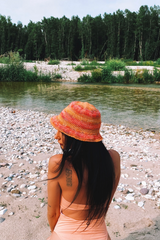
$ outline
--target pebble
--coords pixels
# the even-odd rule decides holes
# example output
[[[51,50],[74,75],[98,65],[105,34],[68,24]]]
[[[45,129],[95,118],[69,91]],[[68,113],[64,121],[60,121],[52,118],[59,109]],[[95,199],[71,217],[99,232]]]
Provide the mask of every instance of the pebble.
[[[14,212],[10,212],[8,215],[10,216],[14,215]]]
[[[141,188],[143,189],[140,189],[140,193],[143,195],[144,195],[148,194],[149,190],[150,189],[145,188]]]
[[[25,184],[23,184],[19,187],[22,188],[26,188],[28,186]]]
[[[29,186],[28,189],[28,190],[32,190],[37,188],[36,185],[31,185],[33,186]]]
[[[119,209],[122,208],[118,205],[115,205],[114,208],[115,209]]]
[[[142,202],[138,202],[138,206],[141,207],[145,206],[144,205],[144,202],[140,201]]]
[[[4,220],[5,222],[5,218],[0,217],[0,222],[1,224]]]
[[[41,203],[40,206],[42,209],[45,205],[45,203]]]
[[[18,189],[14,189],[10,191],[12,192],[10,193],[15,194],[20,194],[20,191]]]
[[[7,210],[8,209],[3,209],[0,211],[0,215],[4,215]]]
[[[125,198],[126,200],[133,201],[134,199],[134,197],[132,195],[128,194]]]
[[[0,186],[1,195],[8,193],[8,194],[16,197],[13,201],[20,201],[26,198],[37,197],[39,192],[41,192],[40,186],[47,183],[47,169],[49,158],[35,161],[34,157],[41,153],[48,153],[51,155],[62,153],[62,151],[57,143],[57,141],[53,139],[55,132],[54,128],[48,123],[51,115],[30,110],[26,111],[12,110],[16,112],[11,115],[11,109],[9,108],[0,107],[0,122],[4,123],[0,125],[0,154],[5,156],[0,165],[1,172],[0,177],[1,178],[5,177]],[[156,207],[160,206],[160,175],[158,176],[152,169],[152,167],[145,169],[142,163],[158,164],[160,157],[160,153],[152,150],[153,143],[158,150],[160,145],[160,141],[153,138],[151,132],[147,131],[136,131],[128,129],[124,126],[120,126],[106,125],[102,122],[101,133],[104,138],[104,143],[108,148],[112,148],[118,151],[121,156],[121,168],[122,172],[120,182],[117,189],[115,200],[117,204],[113,209],[121,209],[118,203],[124,203],[128,205],[135,202],[138,202],[137,206],[143,208],[146,201],[152,201]],[[127,146],[132,149],[125,152],[122,148],[126,148]],[[28,171],[25,165],[29,163],[31,164]],[[46,204],[41,202],[40,207],[43,208]],[[26,191],[21,193],[17,188],[25,190]],[[14,166],[19,166],[19,169],[15,170]],[[135,146],[139,146],[139,150],[137,151]],[[3,172],[3,170],[9,171],[7,173]],[[3,207],[0,211],[2,211],[6,208]],[[128,164],[126,161],[132,161]],[[39,183],[41,180],[45,182]]]

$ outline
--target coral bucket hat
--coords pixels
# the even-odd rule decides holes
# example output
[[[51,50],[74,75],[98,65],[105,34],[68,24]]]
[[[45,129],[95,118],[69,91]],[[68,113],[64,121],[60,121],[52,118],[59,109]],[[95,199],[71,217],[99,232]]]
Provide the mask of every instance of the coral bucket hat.
[[[51,123],[54,128],[69,136],[82,141],[93,142],[98,142],[102,140],[102,137],[99,132],[101,124],[101,115],[98,109],[97,109],[92,105],[86,102],[74,101],[69,104],[59,115],[51,117],[50,120]]]

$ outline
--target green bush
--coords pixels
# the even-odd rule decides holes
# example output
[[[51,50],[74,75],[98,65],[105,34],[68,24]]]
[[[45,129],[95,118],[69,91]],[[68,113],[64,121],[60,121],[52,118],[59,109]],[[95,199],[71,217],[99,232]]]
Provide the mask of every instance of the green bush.
[[[84,66],[83,70],[92,70],[96,69],[96,66],[92,65],[87,65],[85,66]]]
[[[149,70],[145,69],[143,71],[143,83],[153,83],[154,81],[153,75],[150,73],[149,74]]]
[[[90,75],[84,74],[78,78],[78,82],[83,82],[88,83],[93,82],[92,79],[92,77]]]
[[[156,68],[154,68],[153,75],[153,77],[154,81],[159,82],[160,80],[160,70]]]
[[[102,70],[100,69],[95,69],[92,73],[92,81],[95,82],[101,82],[102,80]]]
[[[119,71],[124,70],[125,66],[125,62],[124,62],[119,59],[112,59],[107,61],[106,60],[105,65],[113,71]]]
[[[113,81],[112,70],[110,68],[106,67],[102,69],[102,82],[109,83],[113,83]]]
[[[90,64],[88,60],[84,60],[79,64],[86,66],[84,65],[89,65]]]
[[[61,74],[55,74],[53,78],[56,79],[62,79],[62,78]]]
[[[133,82],[133,73],[131,69],[129,69],[125,68],[124,71],[124,78],[123,76],[124,80],[124,83],[128,83],[126,84]]]
[[[81,65],[79,64],[73,69],[76,71],[82,71],[83,69]]]
[[[60,64],[60,61],[58,60],[54,60],[50,59],[50,62],[49,60],[48,65],[56,65]]]
[[[17,82],[32,82],[47,81],[51,81],[51,77],[50,75],[46,75],[40,74],[39,76],[36,72],[28,71],[25,69],[22,63],[18,63],[20,64],[13,64],[7,65],[3,67],[0,67],[0,82],[12,81]]]
[[[76,71],[83,71],[92,70],[96,69],[96,66],[89,65],[85,65],[83,68],[80,64],[78,65],[73,69]]]
[[[158,58],[156,62],[157,65],[160,65],[160,58]]]

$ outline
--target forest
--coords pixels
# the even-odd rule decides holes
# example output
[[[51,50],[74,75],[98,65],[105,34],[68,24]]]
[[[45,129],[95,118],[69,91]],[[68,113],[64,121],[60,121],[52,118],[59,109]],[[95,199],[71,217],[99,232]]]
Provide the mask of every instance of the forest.
[[[36,23],[30,21],[28,25],[24,25],[20,22],[13,24],[10,17],[6,17],[0,14],[0,55],[3,56],[10,51],[18,52],[26,60],[43,60],[46,58],[64,60],[77,60],[85,58],[92,60],[103,60],[115,58],[128,59],[139,61],[154,60],[160,58],[160,6],[154,6],[149,8],[147,5],[143,5],[137,12],[132,12],[127,9],[124,11],[118,10],[112,14],[104,13],[103,17],[100,15],[93,18],[89,15],[85,16],[82,20],[77,16],[73,16],[70,20],[64,16],[60,19],[52,17],[48,18],[44,18],[40,21]]]

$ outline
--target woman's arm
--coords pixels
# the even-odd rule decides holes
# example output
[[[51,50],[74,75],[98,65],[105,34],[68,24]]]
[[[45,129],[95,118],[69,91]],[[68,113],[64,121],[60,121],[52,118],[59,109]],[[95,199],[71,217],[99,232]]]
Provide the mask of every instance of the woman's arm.
[[[114,150],[110,149],[112,150],[109,150],[109,153],[112,159],[114,167],[115,175],[115,182],[114,187],[112,193],[110,202],[111,202],[113,197],[118,185],[121,173],[120,162],[120,156],[118,152]]]
[[[53,180],[48,180],[48,214],[47,214],[50,227],[51,231],[53,231],[58,220],[60,213],[61,192],[61,189],[58,180],[58,178],[57,178]],[[56,155],[50,158],[49,162],[48,171],[48,179],[51,179],[55,177],[58,173],[55,173],[56,168],[57,168],[60,161],[62,157],[62,155],[58,154],[60,155]]]

